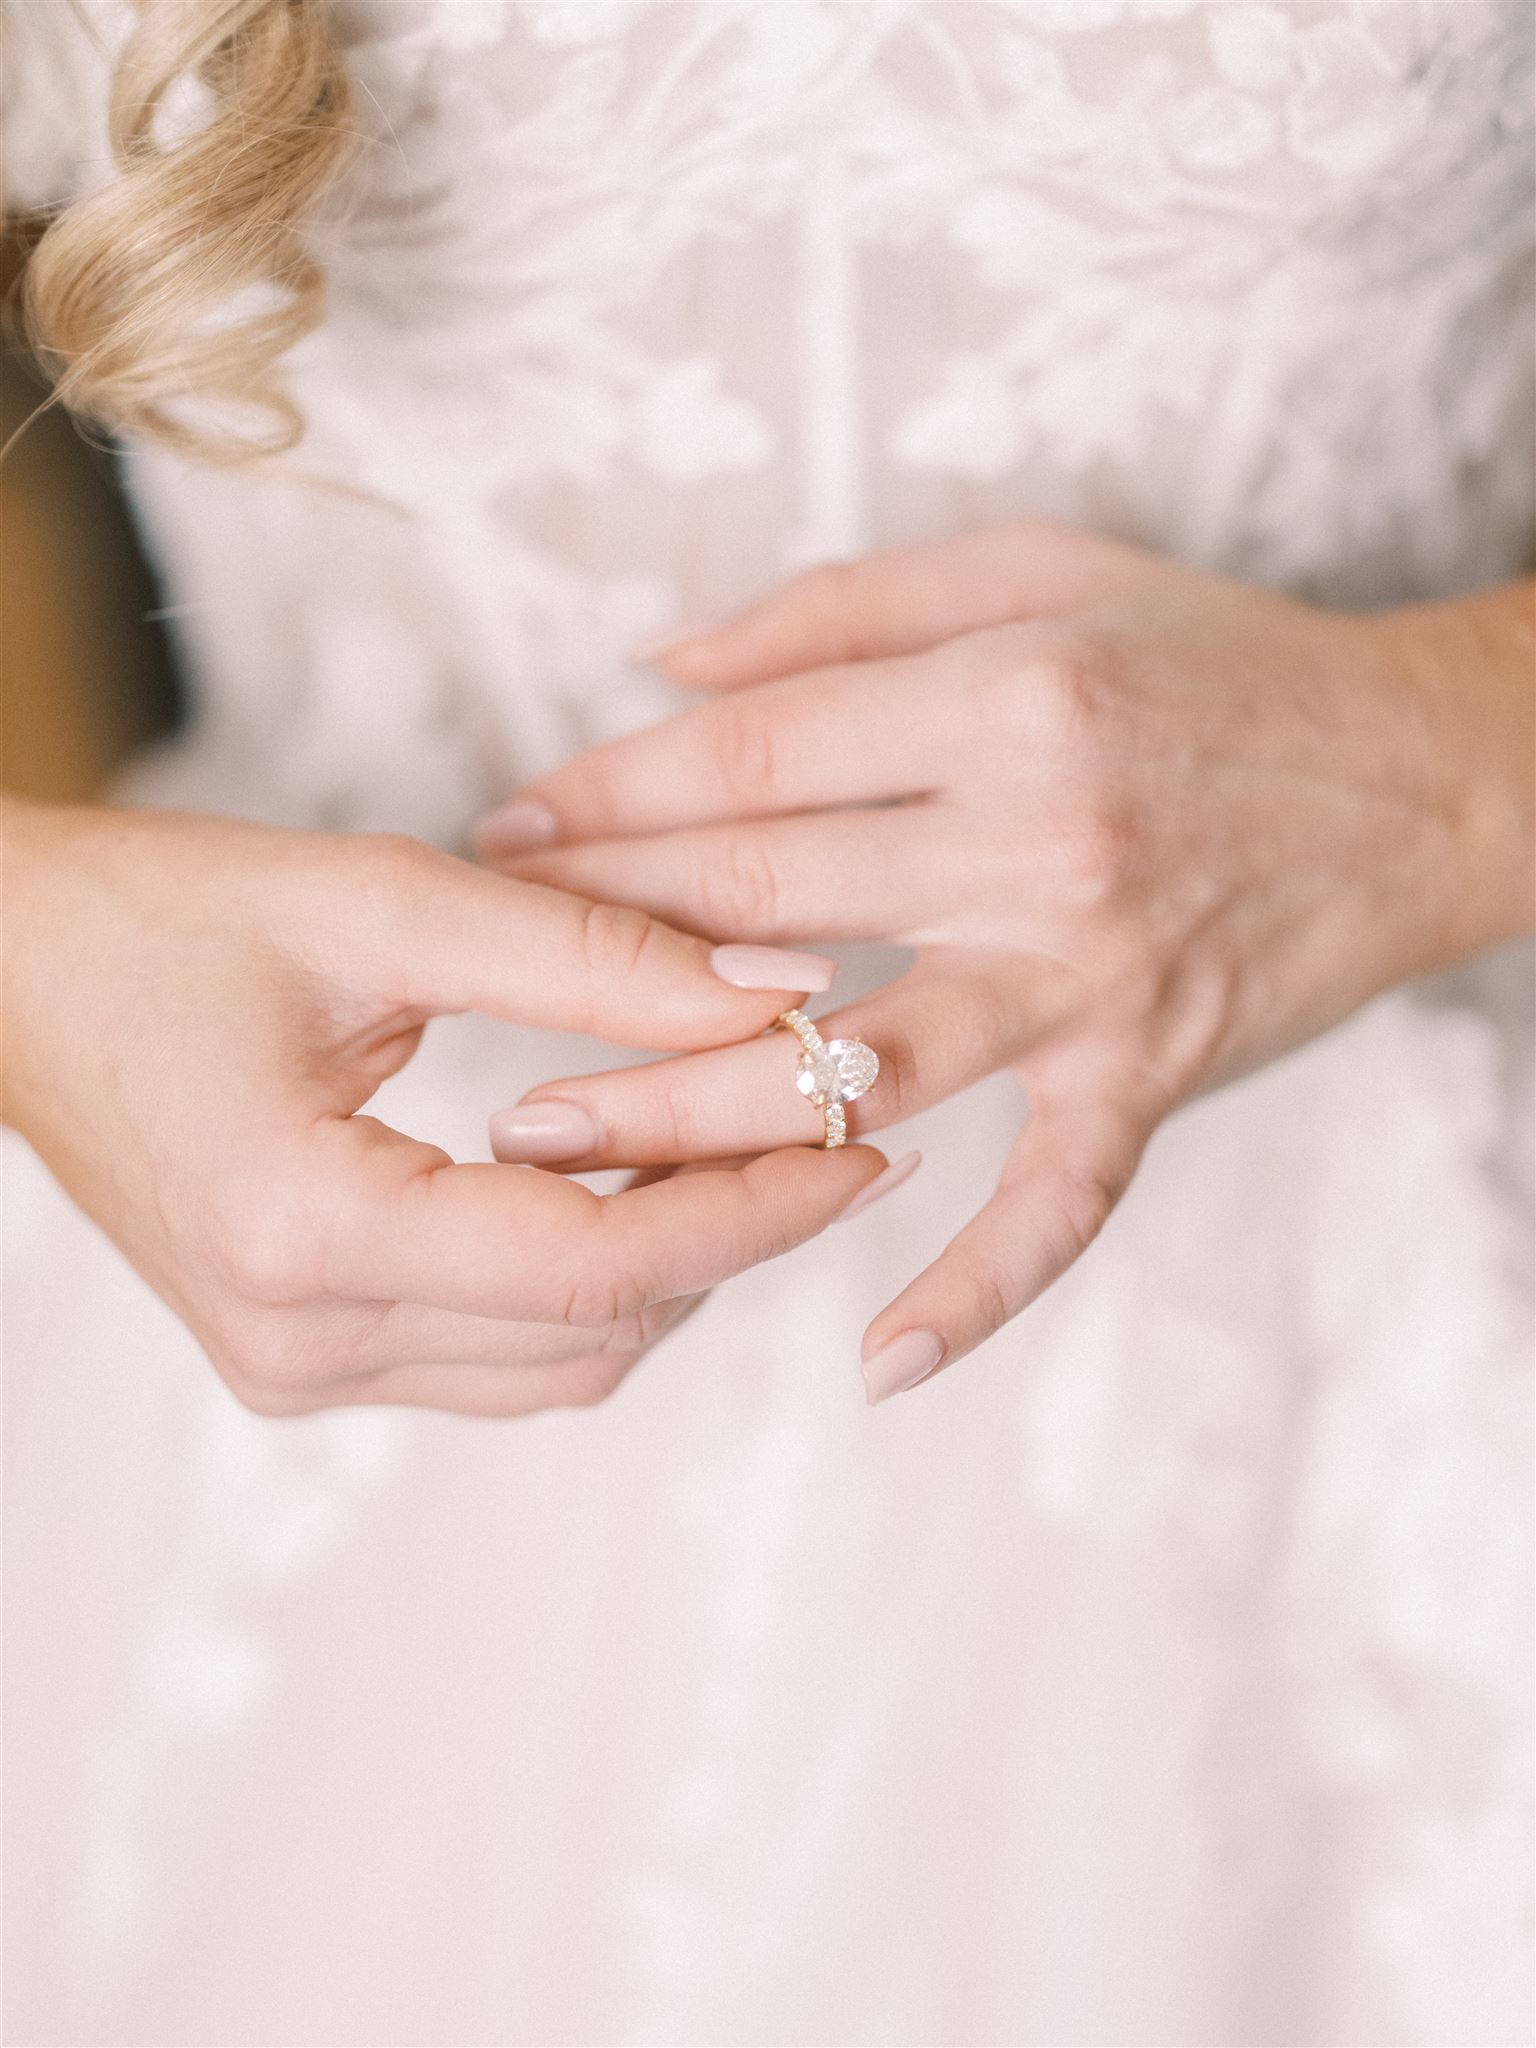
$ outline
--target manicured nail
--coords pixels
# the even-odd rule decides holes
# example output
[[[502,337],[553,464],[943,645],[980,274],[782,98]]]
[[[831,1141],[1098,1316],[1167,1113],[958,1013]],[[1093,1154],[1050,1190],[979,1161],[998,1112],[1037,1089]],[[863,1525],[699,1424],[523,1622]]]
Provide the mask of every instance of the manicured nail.
[[[705,638],[719,629],[715,621],[699,620],[669,627],[644,638],[631,649],[628,660],[634,665],[648,665],[664,662],[669,655],[692,642]]]
[[[863,1188],[834,1220],[840,1222],[847,1221],[897,1189],[913,1175],[921,1163],[922,1154],[914,1150],[886,1167],[877,1177]]]
[[[837,972],[837,962],[821,956],[747,944],[726,944],[711,949],[710,963],[715,975],[741,989],[825,992]]]
[[[911,1329],[904,1332],[863,1362],[862,1368],[869,1404],[875,1405],[896,1394],[912,1389],[936,1371],[944,1359],[944,1342],[935,1332],[925,1329]]]
[[[591,1155],[599,1147],[600,1135],[596,1121],[583,1106],[570,1101],[549,1100],[521,1105],[494,1113],[488,1122],[492,1155],[505,1162],[539,1164]]]
[[[495,857],[522,853],[550,844],[558,835],[558,823],[553,813],[543,804],[531,799],[516,798],[486,816],[476,827],[473,835],[476,849],[482,856]]]

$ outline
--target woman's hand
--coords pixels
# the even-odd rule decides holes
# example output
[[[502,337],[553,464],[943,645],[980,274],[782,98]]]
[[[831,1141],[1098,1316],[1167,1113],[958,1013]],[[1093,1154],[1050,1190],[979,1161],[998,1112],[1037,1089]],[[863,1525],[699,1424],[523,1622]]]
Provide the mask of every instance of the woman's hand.
[[[877,1152],[786,1151],[735,1169],[679,1175],[609,1197],[530,1167],[464,1164],[356,1112],[411,1056],[431,1015],[468,1009],[661,1049],[712,1045],[759,1031],[794,991],[751,992],[721,979],[706,947],[643,916],[491,875],[407,840],[307,835],[165,814],[46,810],[18,804],[7,816],[6,1111],[76,1199],[192,1328],[237,1396],[262,1413],[289,1414],[350,1402],[396,1402],[500,1416],[600,1398],[704,1288],[811,1236],[841,1212],[884,1165]],[[821,987],[830,964],[732,949],[720,964],[738,981],[797,971]]]
[[[648,909],[693,931],[782,941],[884,939],[917,948],[914,970],[867,1002],[819,1021],[827,1035],[860,1035],[881,1053],[881,1080],[850,1112],[851,1129],[873,1132],[1005,1067],[1024,1081],[1031,1112],[994,1200],[868,1330],[865,1369],[874,1399],[969,1351],[1041,1292],[1087,1245],[1126,1186],[1152,1130],[1176,1103],[1305,1041],[1386,987],[1522,929],[1529,917],[1531,593],[1518,588],[1451,605],[1356,618],[1335,616],[1070,530],[1024,526],[809,573],[724,627],[676,644],[659,657],[675,679],[716,694],[665,725],[586,754],[523,793],[481,828],[482,855],[523,875]],[[571,1164],[637,1163],[814,1139],[818,1117],[792,1090],[780,1039],[534,1091],[573,1105]],[[520,1112],[499,1122],[500,1155],[516,1156]]]

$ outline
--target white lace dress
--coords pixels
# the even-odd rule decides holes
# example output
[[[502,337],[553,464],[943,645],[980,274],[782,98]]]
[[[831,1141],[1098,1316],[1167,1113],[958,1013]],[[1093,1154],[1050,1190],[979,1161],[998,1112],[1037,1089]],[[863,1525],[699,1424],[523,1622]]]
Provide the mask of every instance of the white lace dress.
[[[982,1199],[1015,1114],[1001,1083],[920,1119],[925,1174],[866,1221],[726,1289],[605,1408],[500,1427],[391,1411],[262,1424],[224,1395],[185,1335],[17,1145],[9,1156],[12,2041],[36,2044],[1495,2044],[1527,2041],[1528,1225],[1522,1219],[1528,960],[1520,952],[1384,999],[1316,1045],[1175,1119],[1101,1243],[1049,1297],[960,1372],[871,1414],[855,1371],[862,1324]],[[624,651],[671,618],[717,612],[805,562],[1041,511],[1351,606],[1461,590],[1520,571],[1531,555],[1532,10],[1508,4],[491,4],[358,0],[337,9],[373,140],[324,243],[333,310],[291,365],[312,428],[291,481],[132,463],[198,692],[191,732],[135,780],[144,799],[332,827],[399,827],[447,842],[532,771],[665,707]],[[105,57],[61,0],[10,8],[8,143],[19,196],[42,201],[102,175]],[[593,1050],[468,1019],[435,1027],[383,1113],[465,1156],[483,1155],[485,1115]],[[110,46],[127,9],[82,10]]]

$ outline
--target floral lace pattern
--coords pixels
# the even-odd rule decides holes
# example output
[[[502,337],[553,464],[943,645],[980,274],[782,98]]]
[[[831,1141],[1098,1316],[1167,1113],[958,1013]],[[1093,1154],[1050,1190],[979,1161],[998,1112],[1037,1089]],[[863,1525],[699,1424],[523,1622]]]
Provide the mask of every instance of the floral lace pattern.
[[[115,2041],[1517,2042],[1523,2039],[1527,1297],[1506,1134],[1531,1027],[1519,959],[1382,1001],[1326,1040],[1176,1120],[1093,1256],[971,1368],[870,1427],[849,1379],[860,1321],[977,1203],[1011,1113],[1000,1083],[923,1118],[924,1192],[858,1235],[743,1279],[603,1412],[504,1432],[350,1415],[290,1435],[230,1412],[175,1330],[23,1157],[11,1167],[13,1430],[23,1461],[14,1628],[69,1714],[20,1716],[38,1803],[13,1820],[13,1855],[39,1869],[39,1923],[11,2002],[28,2039]],[[1087,522],[1247,577],[1355,605],[1461,590],[1531,561],[1532,12],[1501,0],[791,0],[336,0],[370,141],[320,243],[331,313],[290,365],[311,429],[289,476],[206,475],[147,452],[130,465],[202,696],[193,731],[133,779],[133,794],[300,823],[409,829],[447,842],[525,774],[667,705],[624,651],[673,616],[709,615],[806,561],[1034,512]],[[124,0],[70,7],[12,0],[4,102],[13,189],[38,202],[102,173],[101,95]],[[465,1019],[437,1027],[380,1112],[463,1155],[482,1148],[484,1111],[594,1054]]]
[[[358,66],[405,148],[376,156],[375,235],[354,233],[336,253],[339,294],[399,337],[385,373],[412,391],[450,322],[452,362],[435,355],[438,407],[405,414],[440,457],[445,435],[469,486],[517,516],[549,487],[795,485],[781,556],[870,544],[890,520],[869,510],[886,468],[906,520],[923,521],[915,479],[1030,490],[1246,573],[1368,597],[1458,578],[1528,544],[1529,486],[1501,458],[1530,408],[1522,361],[1505,345],[1529,288],[1530,46],[1516,9],[1418,5],[903,7],[899,6],[461,8],[446,42],[437,25],[358,45]],[[424,448],[402,439],[375,480],[409,502]],[[1340,492],[1340,436],[1370,489]],[[489,404],[510,431],[491,443],[477,430]]]

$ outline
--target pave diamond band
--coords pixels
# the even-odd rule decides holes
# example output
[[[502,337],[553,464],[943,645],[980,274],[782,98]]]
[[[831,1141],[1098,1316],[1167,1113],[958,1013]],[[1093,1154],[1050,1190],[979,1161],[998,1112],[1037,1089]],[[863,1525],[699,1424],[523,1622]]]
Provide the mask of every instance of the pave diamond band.
[[[813,1021],[800,1010],[785,1011],[775,1023],[794,1034],[801,1048],[795,1071],[795,1083],[799,1091],[824,1114],[826,1149],[835,1149],[847,1141],[846,1104],[867,1093],[879,1075],[879,1056],[859,1039],[824,1040]]]

